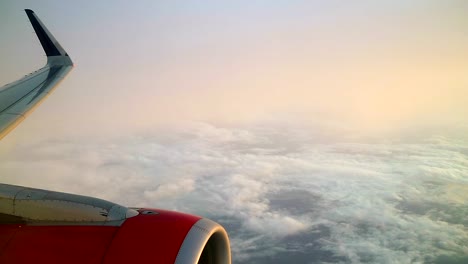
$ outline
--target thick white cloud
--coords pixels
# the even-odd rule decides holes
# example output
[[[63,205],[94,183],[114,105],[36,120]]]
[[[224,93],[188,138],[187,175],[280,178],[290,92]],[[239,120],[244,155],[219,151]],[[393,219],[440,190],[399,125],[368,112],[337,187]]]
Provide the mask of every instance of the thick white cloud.
[[[240,128],[220,128],[206,123],[196,123],[170,130],[160,131],[140,138],[100,141],[76,142],[72,140],[52,141],[18,145],[0,160],[0,178],[2,182],[78,193],[95,196],[131,206],[148,206],[179,210],[213,217],[224,223],[230,232],[235,260],[240,261],[251,259],[266,262],[287,254],[294,256],[301,254],[317,261],[326,261],[333,257],[338,261],[354,263],[364,262],[381,263],[420,263],[453,256],[468,256],[468,228],[466,203],[468,186],[468,146],[465,139],[438,136],[410,141],[376,141],[331,139],[321,142],[315,137],[319,132],[309,133],[299,128],[281,129],[277,127],[262,125]]]

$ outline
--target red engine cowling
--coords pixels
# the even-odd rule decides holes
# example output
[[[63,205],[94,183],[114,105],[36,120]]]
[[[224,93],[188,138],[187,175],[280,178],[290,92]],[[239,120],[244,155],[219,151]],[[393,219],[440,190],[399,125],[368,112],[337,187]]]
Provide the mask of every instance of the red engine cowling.
[[[210,220],[196,216],[157,209],[132,209],[95,198],[8,185],[0,184],[0,263],[191,263],[231,263],[229,239],[226,232],[222,226]]]

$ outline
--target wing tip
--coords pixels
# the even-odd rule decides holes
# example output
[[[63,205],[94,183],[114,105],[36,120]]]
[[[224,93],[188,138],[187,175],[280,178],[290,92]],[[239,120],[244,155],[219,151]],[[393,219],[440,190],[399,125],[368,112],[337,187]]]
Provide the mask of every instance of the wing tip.
[[[29,9],[24,9],[28,17],[45,52],[48,57],[55,56],[66,56],[66,52],[60,45],[53,36],[42,23],[37,16],[33,10]]]

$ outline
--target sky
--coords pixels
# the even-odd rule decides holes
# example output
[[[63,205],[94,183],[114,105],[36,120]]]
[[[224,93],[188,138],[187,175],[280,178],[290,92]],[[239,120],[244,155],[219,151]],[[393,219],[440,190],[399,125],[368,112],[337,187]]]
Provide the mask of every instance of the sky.
[[[296,263],[424,263],[465,263],[468,255],[467,205],[468,181],[468,39],[467,1],[364,1],[140,1],[136,4],[126,1],[70,2],[50,1],[3,1],[0,5],[1,62],[0,83],[7,84],[45,64],[45,55],[23,11],[26,7],[33,9],[75,62],[75,68],[48,99],[24,122],[0,142],[0,182],[90,195],[131,206],[154,206],[208,216],[224,225],[231,237],[234,262],[283,263],[296,259]]]
[[[216,1],[141,1],[137,6],[121,1],[71,4],[58,1],[6,1],[2,6],[2,32],[4,47],[1,51],[3,68],[1,79],[9,82],[41,66],[45,58],[28,22],[21,10],[27,7],[34,9],[70,54],[76,66],[65,87],[56,93],[53,100],[39,110],[41,114],[29,122],[32,129],[44,133],[43,118],[49,118],[57,131],[96,134],[96,128],[115,131],[141,129],[176,120],[198,120],[225,124],[252,122],[283,116],[287,119],[292,116],[306,122],[328,122],[363,132],[395,132],[416,124],[421,127],[462,125],[466,123],[467,85],[467,40],[465,11],[468,7],[464,1],[302,1],[230,1],[221,4]]]

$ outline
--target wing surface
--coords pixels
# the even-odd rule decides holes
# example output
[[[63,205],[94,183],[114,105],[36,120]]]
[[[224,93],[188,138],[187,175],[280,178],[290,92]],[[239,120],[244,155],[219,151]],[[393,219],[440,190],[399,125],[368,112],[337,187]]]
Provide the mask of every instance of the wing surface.
[[[68,55],[58,42],[42,23],[32,10],[26,9],[25,11],[47,56],[47,62],[45,66],[27,75],[21,79],[6,85],[0,89],[0,139],[7,135],[13,129],[26,118],[27,115],[33,111],[35,107],[49,95],[60,81],[66,76],[73,67],[73,63]]]

